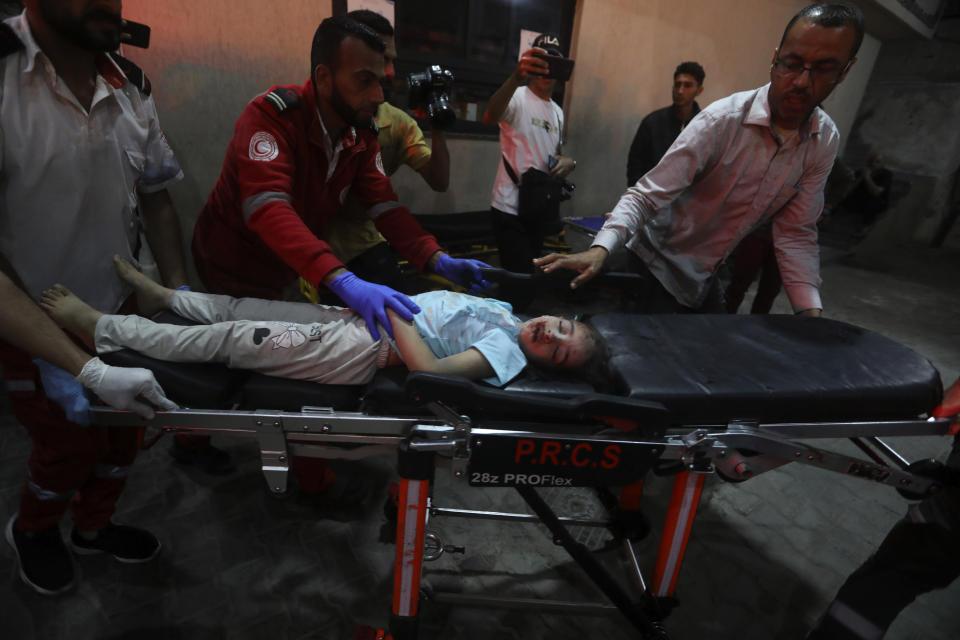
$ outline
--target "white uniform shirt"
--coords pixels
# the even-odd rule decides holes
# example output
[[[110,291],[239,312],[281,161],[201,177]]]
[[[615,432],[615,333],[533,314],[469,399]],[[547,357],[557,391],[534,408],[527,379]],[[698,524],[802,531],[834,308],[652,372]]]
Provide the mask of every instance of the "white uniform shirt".
[[[499,123],[500,131],[500,151],[510,163],[518,178],[531,167],[547,172],[549,155],[557,156],[563,125],[563,111],[553,100],[543,100],[527,87],[520,87],[514,93]],[[493,189],[491,206],[501,212],[517,215],[518,188],[507,173],[501,157]]]
[[[99,57],[95,91],[89,112],[85,111],[32,38],[25,13],[6,21],[25,47],[0,60],[0,253],[8,259],[33,298],[55,283],[62,283],[101,312],[115,312],[129,292],[113,271],[112,257],[115,253],[131,260],[140,229],[137,192],[154,193],[183,178],[182,172],[160,128],[153,98],[144,95],[106,54]]]
[[[684,129],[660,162],[623,195],[592,244],[612,251],[624,244],[639,256],[668,291],[682,304],[695,308],[702,303],[717,267],[747,234],[772,220],[773,241],[784,288],[795,311],[821,307],[817,223],[823,207],[823,191],[839,146],[837,127],[826,113],[817,107],[794,135],[780,142],[773,134],[768,100],[769,84],[756,90],[733,94],[704,108]]]

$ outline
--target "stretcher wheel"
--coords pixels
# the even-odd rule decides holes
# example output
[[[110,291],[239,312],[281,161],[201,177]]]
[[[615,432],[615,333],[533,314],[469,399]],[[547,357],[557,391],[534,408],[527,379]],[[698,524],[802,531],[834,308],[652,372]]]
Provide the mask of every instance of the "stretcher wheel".
[[[616,496],[607,487],[597,487],[596,494],[611,520],[612,525],[609,529],[613,535],[613,539],[607,543],[606,548],[611,549],[618,547],[618,542],[624,538],[636,542],[644,539],[649,535],[651,528],[649,521],[643,512],[639,509],[622,509]]]
[[[365,625],[361,625],[355,628],[353,640],[392,640],[393,636],[385,629],[378,629]]]
[[[897,486],[897,491],[905,498],[912,501],[918,501],[926,499],[941,489],[943,485],[951,484],[953,474],[944,464],[934,459],[917,460],[907,466],[906,471],[915,475],[935,480],[934,484],[930,485],[926,491],[915,491]]]
[[[435,597],[435,591],[431,584],[425,580],[421,580],[420,585],[419,592],[419,596],[422,602],[429,602],[434,601]]]
[[[649,640],[670,640],[670,636],[661,622],[652,622],[653,632],[644,636]]]
[[[741,483],[746,481],[752,478],[752,475],[732,476],[725,474],[719,467],[715,467],[715,472],[718,477],[725,482],[732,483]]]

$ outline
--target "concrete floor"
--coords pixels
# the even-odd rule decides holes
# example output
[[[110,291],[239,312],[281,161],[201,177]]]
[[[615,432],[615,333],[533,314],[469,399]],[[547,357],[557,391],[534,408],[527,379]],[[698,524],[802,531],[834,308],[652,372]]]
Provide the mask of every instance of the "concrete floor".
[[[241,469],[229,477],[211,478],[170,462],[165,441],[140,456],[116,519],[152,528],[165,545],[164,554],[147,566],[123,565],[99,556],[79,559],[82,580],[76,590],[58,598],[40,597],[20,584],[12,552],[6,544],[0,545],[0,638],[11,639],[349,639],[356,624],[386,625],[391,601],[393,547],[380,542],[381,494],[347,510],[325,510],[269,495],[259,474],[257,452],[251,442],[223,438],[217,443],[233,453]],[[666,623],[674,638],[802,639],[848,573],[864,560],[906,508],[906,502],[892,489],[812,468],[790,465],[736,485],[708,478],[677,588],[680,604]],[[908,248],[869,263],[851,261],[846,251],[824,250],[823,293],[828,316],[875,330],[910,346],[934,362],[947,386],[960,375],[960,332],[955,303],[960,253]],[[434,588],[557,598],[597,597],[579,568],[551,543],[541,525],[485,523],[435,518],[430,526],[448,543],[466,546],[466,554],[446,555],[426,567],[425,578]],[[590,617],[424,604],[423,639],[623,639],[637,637],[619,616]],[[960,583],[922,598],[901,615],[888,637],[895,639],[960,638],[960,621],[955,612]],[[0,515],[4,519],[15,509],[30,444],[4,404],[0,409]],[[474,509],[520,509],[519,498],[508,490],[470,489],[440,470],[435,495],[437,503]],[[591,515],[600,508],[587,490],[546,490],[547,500],[566,515]],[[658,477],[647,484],[647,512],[657,531],[662,520],[672,481]],[[910,459],[941,455],[949,443],[937,437],[893,441]],[[392,460],[379,457],[352,466],[383,484],[392,476]],[[637,545],[646,571],[651,571],[658,541],[656,532]],[[573,533],[589,546],[601,546],[605,532],[582,528]],[[626,578],[621,556],[609,551],[600,556],[618,577]],[[852,445],[821,442],[839,451],[855,453]],[[782,295],[774,311],[790,312]]]

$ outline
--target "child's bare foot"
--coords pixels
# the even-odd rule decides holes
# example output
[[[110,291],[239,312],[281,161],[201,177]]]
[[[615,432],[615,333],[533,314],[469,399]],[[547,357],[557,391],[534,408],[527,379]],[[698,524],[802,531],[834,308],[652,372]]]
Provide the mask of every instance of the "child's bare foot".
[[[40,305],[58,324],[74,333],[86,342],[92,344],[94,332],[97,322],[103,314],[91,307],[65,287],[57,283],[51,288],[42,292]]]
[[[163,286],[149,278],[139,271],[129,262],[116,254],[113,259],[118,276],[134,289],[137,299],[138,307],[140,314],[149,318],[159,311],[169,308],[169,299],[174,290]]]

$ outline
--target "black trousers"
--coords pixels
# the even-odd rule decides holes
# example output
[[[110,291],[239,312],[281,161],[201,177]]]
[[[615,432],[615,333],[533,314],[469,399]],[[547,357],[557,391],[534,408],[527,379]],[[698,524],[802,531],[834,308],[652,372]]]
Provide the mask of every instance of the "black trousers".
[[[901,611],[923,593],[947,587],[960,575],[960,486],[950,486],[943,489],[913,509],[921,518],[907,517],[897,523],[889,532],[875,553],[845,581],[822,619],[807,638],[811,640],[880,638]],[[953,451],[946,465],[960,471],[960,435],[954,440]]]
[[[729,313],[736,314],[752,282],[759,277],[757,289],[750,312],[752,314],[764,314],[769,313],[782,285],[779,269],[774,249],[772,236],[768,230],[762,230],[750,234],[741,241],[734,255],[730,272],[730,283],[726,289],[725,296]]]
[[[660,282],[650,271],[644,262],[633,251],[628,251],[628,268],[631,273],[639,274],[640,278],[636,285],[627,293],[626,308],[629,312],[649,314],[694,313],[726,313],[727,309],[722,289],[717,276],[713,277],[704,301],[697,308],[691,308],[680,303]]]

